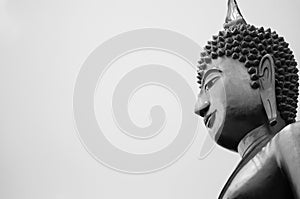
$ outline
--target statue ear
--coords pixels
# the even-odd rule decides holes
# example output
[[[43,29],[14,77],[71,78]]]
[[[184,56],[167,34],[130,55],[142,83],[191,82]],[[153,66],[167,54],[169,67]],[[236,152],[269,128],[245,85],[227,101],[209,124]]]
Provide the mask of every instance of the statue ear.
[[[260,88],[260,94],[262,102],[268,118],[270,126],[271,125],[272,126],[276,125],[277,121],[276,122],[277,116],[276,96],[275,93],[275,68],[273,59],[271,55],[267,54],[261,60],[258,69],[259,81],[260,85],[259,90]]]

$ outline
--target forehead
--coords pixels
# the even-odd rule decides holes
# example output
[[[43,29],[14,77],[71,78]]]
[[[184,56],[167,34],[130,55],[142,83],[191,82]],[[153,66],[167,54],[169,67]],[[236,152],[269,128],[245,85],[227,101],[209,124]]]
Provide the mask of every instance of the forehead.
[[[219,59],[214,59],[208,64],[206,64],[205,69],[202,70],[202,81],[207,75],[207,74],[213,71],[217,71],[213,69],[216,69],[223,72],[221,73],[226,76],[230,76],[235,79],[238,78],[243,78],[241,79],[249,78],[249,76],[247,72],[247,68],[244,65],[244,64],[236,60],[234,60],[230,58],[217,58]]]

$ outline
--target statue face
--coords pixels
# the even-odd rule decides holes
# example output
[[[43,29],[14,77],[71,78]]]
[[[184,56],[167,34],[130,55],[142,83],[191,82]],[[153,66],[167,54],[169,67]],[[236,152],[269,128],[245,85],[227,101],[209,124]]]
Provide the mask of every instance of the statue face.
[[[213,139],[219,144],[224,147],[232,150],[236,150],[239,141],[251,130],[266,122],[266,115],[263,108],[259,93],[259,89],[252,89],[250,85],[250,77],[245,66],[239,61],[228,58],[219,58],[212,61],[205,70],[203,75],[202,86],[195,109],[195,113],[203,117],[205,125]]]

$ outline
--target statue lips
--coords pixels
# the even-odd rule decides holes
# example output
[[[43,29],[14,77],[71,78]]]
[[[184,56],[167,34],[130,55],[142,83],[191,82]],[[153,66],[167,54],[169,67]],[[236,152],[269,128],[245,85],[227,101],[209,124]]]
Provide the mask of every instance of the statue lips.
[[[207,126],[209,128],[211,128],[213,126],[216,116],[216,110],[212,112],[213,113],[207,114],[204,118],[204,122],[206,127]]]

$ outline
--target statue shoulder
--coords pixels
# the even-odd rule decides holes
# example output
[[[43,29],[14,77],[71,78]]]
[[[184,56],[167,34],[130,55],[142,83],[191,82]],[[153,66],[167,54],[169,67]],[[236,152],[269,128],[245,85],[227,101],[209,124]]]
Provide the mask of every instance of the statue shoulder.
[[[275,143],[274,152],[275,157],[278,165],[281,169],[285,175],[287,180],[288,180],[292,190],[294,190],[295,198],[300,198],[300,171],[299,167],[300,163],[300,122],[296,122],[286,126],[284,129],[283,129],[276,135],[273,143]]]
[[[297,122],[290,124],[283,128],[278,134],[278,136],[284,139],[284,140],[287,139],[292,139],[295,141],[299,142],[299,146],[300,144],[300,121],[297,121]],[[294,140],[295,138],[296,140]]]
[[[273,140],[275,152],[278,161],[279,159],[280,161],[281,162],[289,162],[296,161],[300,163],[300,122],[297,122],[290,124],[285,127],[275,136]],[[293,159],[296,158],[297,160]]]

